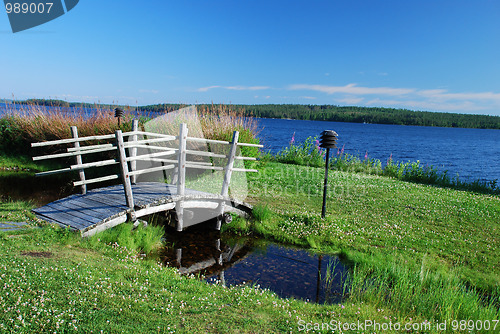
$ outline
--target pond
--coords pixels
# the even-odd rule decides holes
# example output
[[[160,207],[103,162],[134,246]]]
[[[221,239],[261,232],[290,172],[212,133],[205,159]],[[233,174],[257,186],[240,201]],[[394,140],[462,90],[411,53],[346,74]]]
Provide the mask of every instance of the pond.
[[[52,176],[36,177],[32,172],[24,172],[0,171],[0,199],[7,200],[31,201],[35,206],[41,206],[61,198],[71,195],[76,190],[73,186],[72,182],[68,177]]]
[[[273,291],[282,298],[292,297],[317,303],[340,303],[344,296],[342,280],[347,275],[348,267],[341,262],[337,256],[319,255],[295,247],[283,245],[261,239],[250,237],[242,237],[214,231],[208,226],[199,225],[180,233],[169,230],[165,236],[167,245],[159,254],[161,261],[166,265],[178,268],[181,274],[194,274],[210,283],[229,286],[240,285],[254,285]]]

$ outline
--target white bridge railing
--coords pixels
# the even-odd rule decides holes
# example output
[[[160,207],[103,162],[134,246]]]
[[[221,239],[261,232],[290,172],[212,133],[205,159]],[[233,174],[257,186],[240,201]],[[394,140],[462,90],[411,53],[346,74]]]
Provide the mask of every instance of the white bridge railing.
[[[262,145],[238,142],[239,132],[234,130],[232,142],[192,137],[188,137],[188,129],[185,123],[180,124],[179,134],[175,136],[142,131],[138,131],[138,121],[134,120],[131,132],[124,132],[117,130],[114,134],[79,137],[77,127],[71,127],[72,138],[51,141],[32,143],[31,147],[40,147],[56,145],[69,145],[65,153],[60,153],[33,157],[33,161],[74,157],[76,163],[66,168],[38,173],[35,175],[40,176],[75,171],[79,172],[79,180],[74,182],[74,186],[80,186],[82,194],[86,193],[88,184],[98,183],[121,178],[124,189],[127,206],[134,211],[134,199],[132,189],[138,175],[173,169],[174,170],[172,182],[177,184],[177,195],[183,196],[185,192],[186,174],[186,168],[224,171],[224,178],[220,195],[227,199],[232,172],[259,172],[255,169],[233,168],[235,160],[257,160],[251,157],[236,156],[237,147],[241,146],[254,147],[263,147]],[[230,146],[228,155],[211,152],[188,149],[187,142],[195,142],[207,144],[221,144]],[[119,174],[114,173],[90,179],[86,179],[86,169],[113,165],[119,165]],[[82,158],[87,155],[112,151],[116,151],[116,158],[84,163]],[[188,155],[223,159],[227,159],[226,167],[216,166],[209,162],[187,160]],[[161,162],[163,166],[141,169],[137,169],[137,161]],[[159,144],[178,141],[178,145],[173,147],[160,146]],[[137,155],[138,149],[148,149],[152,153]],[[108,143],[94,143],[103,141],[112,141]]]

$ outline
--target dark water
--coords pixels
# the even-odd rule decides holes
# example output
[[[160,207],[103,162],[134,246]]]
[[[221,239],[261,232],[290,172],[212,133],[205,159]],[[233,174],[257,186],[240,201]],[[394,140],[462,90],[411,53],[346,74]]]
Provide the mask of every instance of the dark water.
[[[25,172],[12,172],[0,171],[0,198],[6,200],[10,199],[14,200],[31,201],[37,206],[41,206],[74,193],[75,190],[71,181],[67,178],[50,176],[40,177],[35,177],[33,173]]]
[[[179,233],[166,233],[168,247],[164,249],[160,256],[166,265],[177,267],[182,274],[190,274],[201,275],[207,282],[227,285],[258,285],[262,288],[267,288],[284,298],[293,297],[319,303],[339,303],[342,299],[342,292],[341,278],[346,274],[347,270],[337,257],[316,255],[298,248],[288,247],[260,239],[237,237],[207,230],[206,227],[198,227]],[[333,279],[327,279],[327,272],[333,272]]]
[[[394,161],[420,161],[422,165],[432,165],[443,171],[447,170],[452,178],[458,173],[461,180],[500,180],[500,130],[429,127],[331,122],[272,119],[258,119],[259,127],[263,128],[260,137],[266,149],[274,153],[287,146],[295,132],[295,142],[302,142],[309,136],[319,136],[322,131],[328,129],[335,130],[339,134],[338,147],[344,147],[345,152],[355,155],[363,159],[367,152],[369,158],[379,159],[384,165],[391,154]]]

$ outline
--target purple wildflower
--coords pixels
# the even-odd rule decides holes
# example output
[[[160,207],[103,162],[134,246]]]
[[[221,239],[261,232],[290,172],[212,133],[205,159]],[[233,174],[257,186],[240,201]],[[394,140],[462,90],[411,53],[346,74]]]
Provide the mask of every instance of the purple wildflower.
[[[290,146],[294,145],[295,139],[295,132],[294,132],[290,141]]]
[[[367,150],[364,157],[365,160],[368,159],[368,155]]]
[[[392,162],[393,158],[392,159],[392,154],[391,152],[389,159],[388,157],[387,164],[393,163]]]
[[[337,152],[337,155],[342,155],[344,152],[345,143],[342,147],[341,151],[339,153],[339,149]]]

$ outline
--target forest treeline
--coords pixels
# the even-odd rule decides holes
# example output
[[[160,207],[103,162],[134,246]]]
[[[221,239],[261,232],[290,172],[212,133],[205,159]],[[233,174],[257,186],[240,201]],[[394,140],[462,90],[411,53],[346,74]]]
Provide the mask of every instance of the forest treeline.
[[[267,104],[263,105],[232,105],[233,109],[239,110],[246,116],[250,116],[264,118],[276,118],[306,120],[329,121],[363,123],[409,125],[471,128],[492,129],[500,129],[500,116],[495,116],[436,112],[416,111],[404,109],[373,107],[341,106],[331,105],[309,105],[287,104]],[[181,105],[176,105],[160,104],[140,107],[140,110],[147,111],[153,111],[174,110]],[[212,110],[216,105],[201,105]]]
[[[406,109],[371,107],[324,105],[274,104],[263,104],[261,105],[231,105],[230,108],[235,110],[246,116],[265,118],[274,118],[345,122],[427,126],[472,128],[489,129],[500,129],[500,116],[494,116],[452,113],[419,111],[414,111]],[[78,107],[91,108],[95,107],[108,108],[113,108],[117,105],[103,104],[96,104],[73,102],[68,102],[60,100],[31,99],[23,101],[18,101],[14,103],[23,103],[57,107]],[[136,110],[146,112],[170,112],[186,106],[182,104],[157,104],[137,107],[128,106],[126,110]],[[215,110],[219,105],[199,104],[205,110]]]

